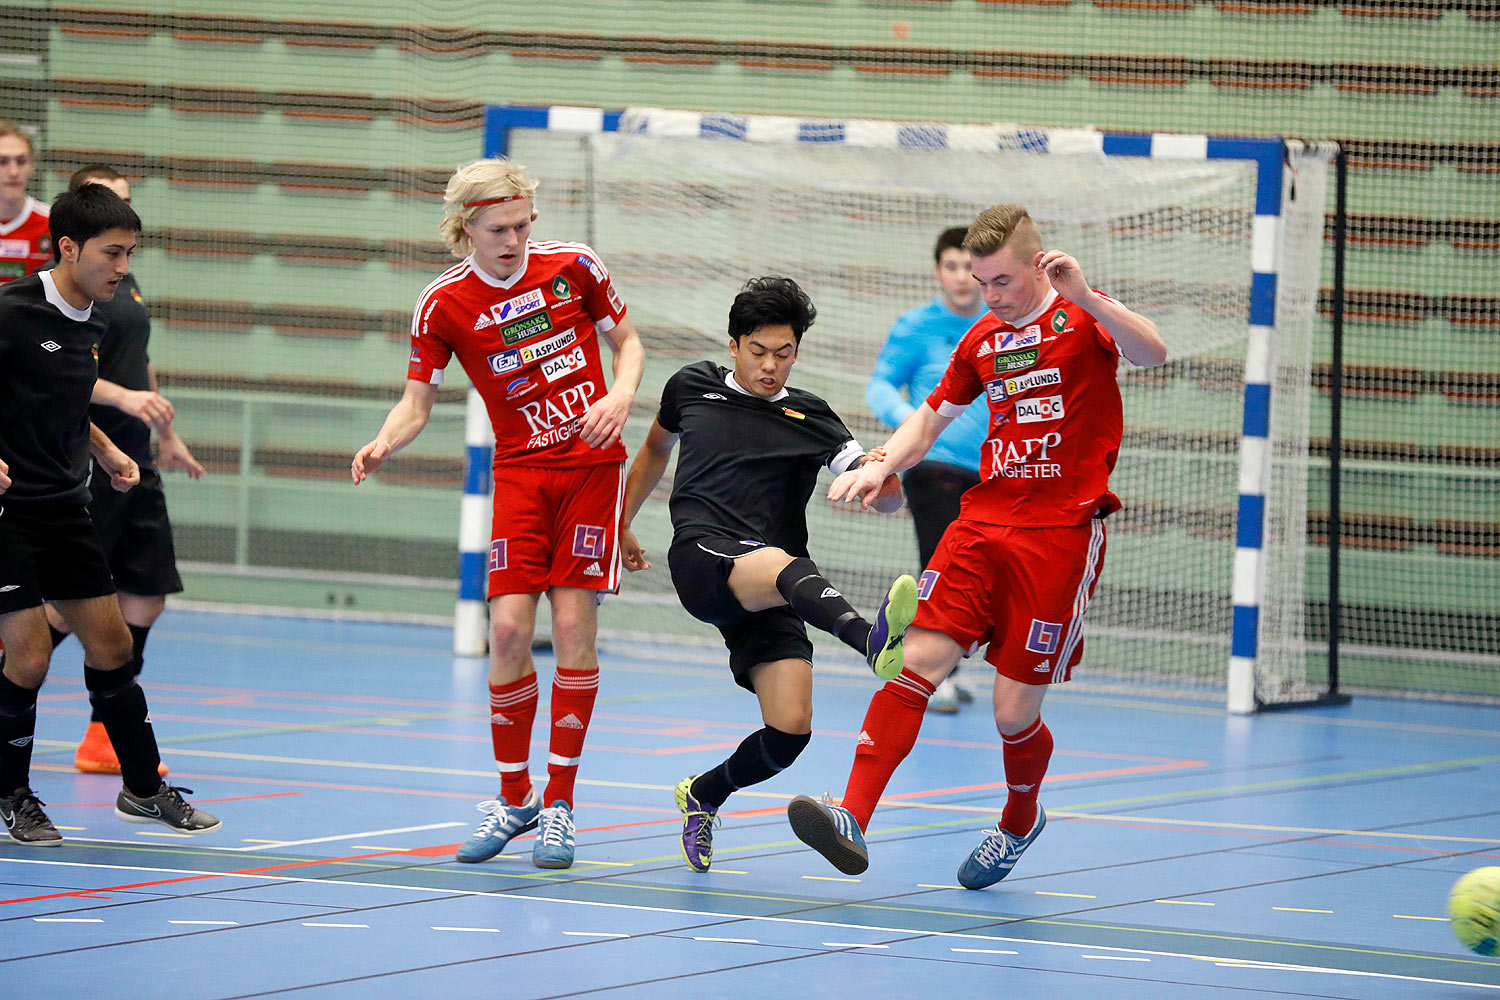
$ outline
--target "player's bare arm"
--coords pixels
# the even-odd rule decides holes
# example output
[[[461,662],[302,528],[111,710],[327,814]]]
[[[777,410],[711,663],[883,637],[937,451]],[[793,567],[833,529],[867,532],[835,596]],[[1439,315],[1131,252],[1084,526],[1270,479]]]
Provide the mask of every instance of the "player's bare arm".
[[[913,466],[924,457],[951,420],[938,414],[924,401],[901,425],[883,445],[872,451],[861,465],[838,476],[830,487],[828,498],[835,501],[859,501],[865,509],[871,508],[886,488],[886,480]],[[884,455],[878,461],[876,454]]]
[[[409,379],[401,400],[392,408],[376,438],[359,450],[351,463],[351,477],[356,485],[362,482],[390,456],[415,439],[428,422],[437,393],[437,387],[428,383]]]
[[[1164,363],[1167,356],[1165,345],[1154,322],[1116,302],[1101,296],[1090,288],[1076,259],[1058,249],[1037,254],[1037,267],[1044,270],[1052,286],[1059,294],[1083,308],[1109,333],[1127,360],[1140,367],[1155,367]]]
[[[170,425],[176,415],[172,403],[153,390],[130,390],[104,379],[97,379],[91,397],[91,402],[116,408],[127,414],[140,420],[157,429]]]
[[[175,413],[165,425],[157,427],[159,455],[157,465],[163,471],[184,471],[193,480],[201,479],[206,471],[205,467],[195,459],[187,445],[177,434],[173,425]],[[160,390],[154,365],[147,361],[147,373],[150,391],[159,394]]]
[[[8,489],[12,482],[8,474],[8,464],[2,459],[0,459],[0,494],[3,494]]]
[[[105,433],[91,422],[89,426],[90,444],[90,451],[99,467],[111,476],[111,488],[120,493],[127,492],[139,483],[140,475],[137,463],[117,447]]]
[[[646,554],[631,530],[630,525],[646,499],[661,481],[679,436],[667,431],[654,419],[646,439],[633,460],[627,476],[620,532],[623,564],[631,572],[649,569],[651,565],[645,558]]]
[[[613,382],[610,390],[586,411],[579,423],[579,436],[590,447],[605,447],[619,439],[632,402],[644,371],[644,349],[629,317],[625,315],[617,325],[604,335],[613,350],[612,366]]]

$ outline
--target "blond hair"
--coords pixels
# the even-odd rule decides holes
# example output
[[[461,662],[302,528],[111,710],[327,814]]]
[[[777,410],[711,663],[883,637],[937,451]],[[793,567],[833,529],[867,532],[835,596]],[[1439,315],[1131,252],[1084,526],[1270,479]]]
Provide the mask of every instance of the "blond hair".
[[[539,182],[528,174],[525,167],[505,158],[492,158],[475,161],[459,168],[449,180],[444,193],[444,217],[439,226],[440,235],[455,257],[465,257],[473,250],[472,243],[463,225],[499,200],[524,197],[532,206],[531,219],[537,219],[534,196]]]
[[[35,150],[31,136],[16,123],[8,119],[0,118],[0,138],[13,135],[21,139],[27,146],[28,155],[35,157]]]
[[[1043,248],[1039,230],[1024,206],[1016,204],[998,204],[983,211],[969,227],[963,241],[963,247],[976,257],[989,257],[1009,245],[1017,261],[1028,265]]]

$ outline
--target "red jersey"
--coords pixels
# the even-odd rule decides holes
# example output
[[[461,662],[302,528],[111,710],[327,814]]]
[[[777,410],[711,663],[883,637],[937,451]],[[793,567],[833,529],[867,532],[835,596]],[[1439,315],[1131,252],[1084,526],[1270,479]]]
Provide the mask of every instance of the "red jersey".
[[[956,347],[944,377],[925,401],[942,416],[956,416],[982,392],[989,402],[990,421],[981,456],[981,482],[963,496],[962,518],[999,525],[1033,527],[1077,525],[1118,510],[1122,503],[1108,488],[1108,477],[1116,461],[1122,433],[1122,405],[1116,377],[1118,350],[1112,338],[1086,311],[1051,290],[1038,311],[1012,325],[987,314],[972,326]]]
[[[28,196],[19,215],[9,220],[0,222],[0,285],[36,271],[52,259],[49,226],[49,207],[43,203]]]
[[[499,281],[481,270],[468,258],[448,270],[421,293],[413,317],[408,378],[438,385],[450,358],[455,354],[485,403],[496,438],[495,465],[582,467],[621,462],[628,456],[622,441],[602,448],[591,448],[576,436],[579,417],[606,392],[598,339],[622,321],[627,311],[612,286],[607,271],[592,250],[583,244],[528,240],[525,261],[509,278]]]

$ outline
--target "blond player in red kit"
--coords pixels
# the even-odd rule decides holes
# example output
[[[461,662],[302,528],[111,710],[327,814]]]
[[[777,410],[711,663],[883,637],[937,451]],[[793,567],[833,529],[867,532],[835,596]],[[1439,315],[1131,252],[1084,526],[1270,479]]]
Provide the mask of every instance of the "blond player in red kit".
[[[981,483],[964,494],[960,516],[947,529],[919,584],[918,611],[905,639],[905,670],[876,693],[865,717],[841,806],[798,795],[789,806],[788,817],[797,835],[845,873],[858,874],[869,865],[863,832],[888,781],[917,739],[927,700],[966,652],[988,642],[986,660],[996,668],[993,702],[1009,794],[999,821],[959,868],[958,881],[967,888],[981,889],[1003,879],[1046,824],[1037,796],[1054,746],[1039,709],[1050,684],[1067,681],[1082,655],[1082,619],[1104,559],[1104,518],[1122,506],[1107,484],[1122,440],[1122,405],[1115,374],[1119,357],[1144,367],[1163,364],[1167,352],[1154,323],[1088,286],[1077,260],[1059,250],[1044,250],[1036,225],[1022,206],[1002,203],[981,213],[963,239],[988,312],[960,339],[941,382],[874,455],[884,455],[836,478],[828,497],[871,504],[884,478],[920,461],[946,425],[982,394],[991,414],[980,457]]]
[[[529,240],[538,182],[508,159],[487,159],[460,168],[447,184],[441,233],[454,255],[464,258],[421,292],[413,317],[407,387],[375,439],[356,453],[350,470],[359,483],[426,426],[446,365],[455,355],[483,399],[496,437],[492,539],[488,561],[491,733],[500,781],[500,795],[478,805],[486,817],[458,851],[459,861],[482,862],[500,853],[513,836],[540,826],[532,852],[537,867],[568,868],[574,860],[573,786],[599,683],[595,642],[598,598],[617,587],[620,574],[619,525],[626,453],[620,434],[645,366],[642,346],[601,260],[584,244]],[[530,736],[539,698],[531,650],[537,604],[544,592],[551,602],[556,669],[552,689],[547,789],[539,795],[528,773]],[[598,345],[603,339],[613,352],[613,386],[606,386]]]

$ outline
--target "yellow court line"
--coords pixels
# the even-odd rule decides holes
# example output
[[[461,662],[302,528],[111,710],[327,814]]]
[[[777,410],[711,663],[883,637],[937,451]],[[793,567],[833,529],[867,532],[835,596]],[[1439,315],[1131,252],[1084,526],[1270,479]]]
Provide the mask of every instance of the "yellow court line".
[[[1335,911],[1322,909],[1314,909],[1272,906],[1272,909],[1277,911],[1314,913],[1325,914],[1331,914]]]
[[[715,874],[738,875],[748,875],[749,871],[721,869],[715,868],[710,871]]]
[[[801,875],[801,879],[825,881],[851,883],[859,883],[863,880],[856,878],[848,878],[808,875]]]
[[[1211,907],[1216,905],[1215,903],[1203,901],[1181,900],[1161,899],[1157,899],[1153,902],[1174,905],[1183,905],[1206,906]]]
[[[1074,898],[1094,899],[1098,897],[1094,895],[1071,893],[1044,891],[1039,890],[1034,893],[1038,895]]]
[[[957,885],[918,884],[917,887],[921,888],[938,889],[961,889],[964,887]]]
[[[1397,914],[1392,914],[1393,918],[1400,919],[1425,920],[1428,921],[1448,921],[1449,918],[1443,917],[1424,916]]]
[[[1500,844],[1500,838],[1487,838],[1329,828],[1312,828],[1258,824],[1231,823],[1218,821],[1128,816],[1057,810],[1048,810],[1048,818],[1071,818],[1154,825],[1173,825],[1202,828],[1284,833],[1358,836],[1370,838],[1490,844]]]

